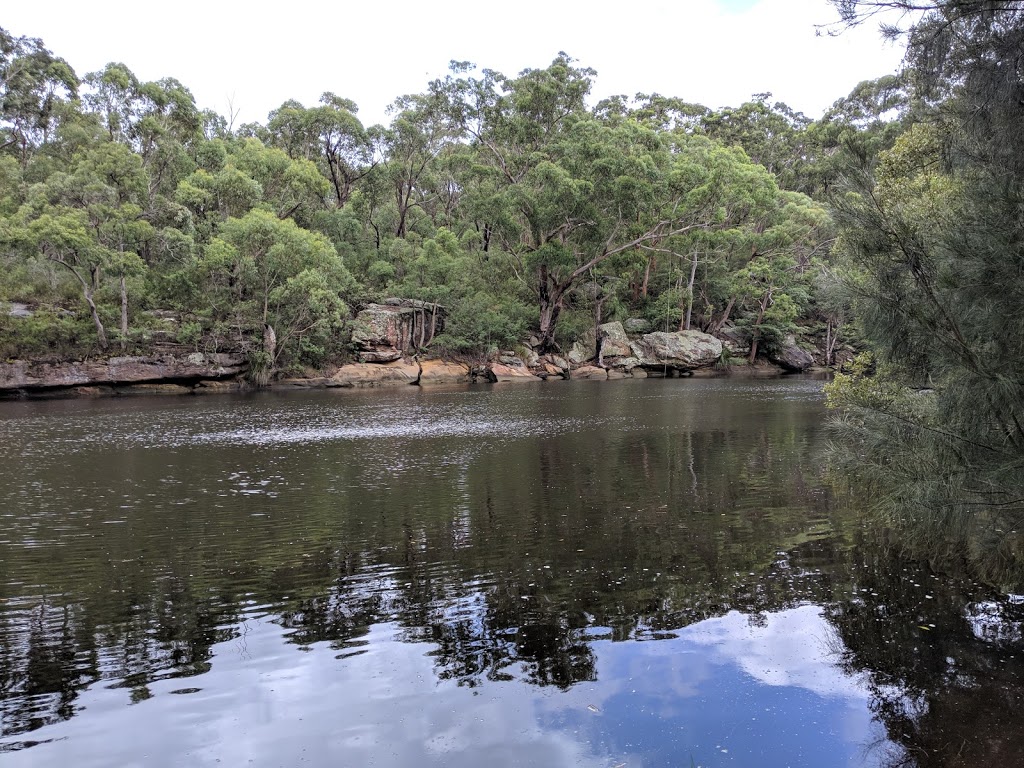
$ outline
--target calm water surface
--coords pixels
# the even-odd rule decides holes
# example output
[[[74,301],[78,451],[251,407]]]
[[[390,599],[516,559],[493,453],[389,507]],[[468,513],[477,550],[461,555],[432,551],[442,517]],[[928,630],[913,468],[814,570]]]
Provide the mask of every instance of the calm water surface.
[[[1021,641],[1024,601],[904,560],[861,520],[852,499],[829,489],[819,455],[825,440],[820,381],[790,380],[652,380],[390,391],[0,404],[0,765],[6,766],[645,766],[769,766],[1024,765]]]

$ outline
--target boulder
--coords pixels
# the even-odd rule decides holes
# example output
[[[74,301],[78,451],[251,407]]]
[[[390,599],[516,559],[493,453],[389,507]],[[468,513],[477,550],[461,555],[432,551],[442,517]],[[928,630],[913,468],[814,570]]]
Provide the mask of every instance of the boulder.
[[[571,347],[567,355],[568,360],[571,364],[578,365],[586,361],[591,360],[595,357],[595,353],[594,348],[587,345],[577,340]]]
[[[184,356],[167,355],[150,357],[128,356],[82,361],[55,362],[14,361],[0,364],[0,391],[26,390],[30,391],[56,388],[85,387],[161,382],[175,384],[205,380],[231,379],[247,371],[248,366],[245,356],[238,354],[210,354],[197,352]]]
[[[409,330],[400,309],[385,305],[372,304],[358,313],[353,324],[352,340],[362,360],[373,363],[384,363],[400,360],[409,344]]]
[[[470,378],[470,366],[461,363],[439,360],[428,360],[421,363],[420,380],[420,385],[435,385],[459,383],[467,383]]]
[[[600,354],[602,359],[609,358],[626,358],[632,356],[632,352],[629,341],[622,323],[616,321],[603,324],[598,328],[598,337],[600,341]]]
[[[568,372],[571,366],[568,360],[561,356],[553,354],[547,354],[541,358],[540,362],[545,366],[550,365],[554,366],[564,372]]]
[[[335,382],[334,386],[368,387],[389,386],[415,384],[420,378],[420,367],[414,363],[396,361],[382,364],[364,363],[358,363],[341,366],[331,378]]]
[[[639,318],[630,318],[623,322],[624,329],[627,333],[638,334],[643,334],[651,331],[651,323],[645,319]]]
[[[575,369],[571,373],[570,378],[574,380],[608,380],[608,373],[605,369],[594,366],[583,366]]]
[[[566,370],[549,362],[544,362],[542,366],[544,372],[548,378],[565,378],[565,371]]]
[[[629,373],[641,365],[641,360],[634,356],[622,358],[612,358],[611,360],[607,361],[611,368]]]
[[[509,382],[532,381],[540,381],[539,377],[532,374],[524,365],[516,366],[511,366],[500,363],[493,363],[486,367],[491,374],[485,377],[492,382]]]
[[[810,367],[814,362],[813,356],[807,351],[798,346],[793,335],[787,335],[784,340],[783,345],[767,355],[769,360],[789,371],[798,372],[803,371]]]
[[[33,316],[33,313],[26,304],[11,302],[8,306],[7,313],[10,317],[19,318],[29,318]]]
[[[647,378],[648,376],[647,371],[640,367],[635,367],[630,371],[630,375],[634,378]]]
[[[613,368],[606,371],[608,380],[616,380],[628,378],[630,374],[622,370]]]
[[[595,358],[597,354],[596,343],[596,334],[592,328],[573,344],[567,356],[569,362],[576,366]]]
[[[680,331],[678,332],[655,332],[643,335],[639,343],[633,342],[631,346],[635,356],[645,368],[668,368],[685,371],[711,366],[721,358],[722,344],[716,337],[697,331]]]
[[[716,335],[722,340],[723,344],[730,352],[733,357],[744,357],[748,355],[750,350],[750,337],[749,333],[734,326],[727,325],[719,330]]]
[[[510,352],[502,352],[499,357],[498,362],[503,365],[514,368],[523,368],[527,367],[526,362],[521,358]]]

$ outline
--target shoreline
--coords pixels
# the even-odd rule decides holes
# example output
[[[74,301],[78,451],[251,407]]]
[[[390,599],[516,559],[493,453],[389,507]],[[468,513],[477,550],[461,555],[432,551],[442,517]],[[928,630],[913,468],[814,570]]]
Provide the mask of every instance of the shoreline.
[[[616,368],[583,364],[557,375],[501,363],[486,363],[475,366],[446,358],[422,361],[405,359],[388,363],[354,363],[301,376],[279,378],[260,388],[249,381],[241,356],[192,354],[183,359],[126,357],[87,361],[12,361],[0,364],[0,402],[157,396],[198,396],[267,391],[301,391],[335,389],[388,389],[412,386],[425,388],[482,383],[496,384],[571,380],[610,381],[638,378],[775,378],[799,373],[828,375],[832,369],[813,367],[797,372],[769,362],[680,370],[665,367],[662,371],[637,368],[627,374]]]

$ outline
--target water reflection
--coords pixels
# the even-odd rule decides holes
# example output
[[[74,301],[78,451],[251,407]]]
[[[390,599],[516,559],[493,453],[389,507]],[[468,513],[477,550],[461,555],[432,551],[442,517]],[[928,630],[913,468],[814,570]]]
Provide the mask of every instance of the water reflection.
[[[662,381],[392,393],[341,393],[196,401],[6,404],[0,415],[0,456],[8,470],[0,474],[0,718],[0,749],[12,764],[370,764],[686,765],[957,765],[958,755],[1013,764],[1023,743],[1008,720],[1018,695],[1021,606],[975,586],[925,573],[866,535],[849,508],[823,487],[817,456],[821,408],[817,382],[796,379],[776,382]],[[976,706],[977,719],[956,714]]]

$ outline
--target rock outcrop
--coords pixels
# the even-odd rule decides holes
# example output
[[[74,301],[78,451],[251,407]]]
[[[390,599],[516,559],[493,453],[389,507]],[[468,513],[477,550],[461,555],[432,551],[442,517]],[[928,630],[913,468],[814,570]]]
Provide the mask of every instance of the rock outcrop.
[[[400,360],[384,363],[356,363],[342,366],[330,377],[331,383],[327,386],[350,387],[372,387],[416,384],[420,376],[420,367],[415,363]]]
[[[814,365],[814,359],[811,353],[798,346],[794,336],[789,335],[785,337],[783,345],[766,356],[772,362],[791,372],[801,372]]]
[[[161,383],[175,385],[194,385],[202,381],[231,380],[246,372],[249,365],[242,354],[210,354],[197,352],[188,355],[134,356],[126,356],[92,360],[61,362],[16,361],[0,364],[0,393],[27,393],[81,387],[116,386]]]
[[[621,322],[609,322],[598,327],[599,351],[599,360],[603,362],[610,358],[627,358],[633,355],[628,336]]]
[[[715,337],[698,331],[679,331],[677,332],[656,332],[645,334],[638,340],[630,343],[633,360],[623,359],[622,366],[634,367],[638,366],[648,369],[671,369],[677,371],[689,371],[713,366],[722,356],[722,342]]]
[[[623,322],[624,329],[627,333],[640,334],[651,332],[651,324],[648,320],[641,318],[629,318]]]
[[[509,355],[504,355],[497,361],[484,364],[473,369],[472,374],[474,379],[493,383],[505,382],[540,381],[540,377],[536,375],[528,368],[523,360],[517,357]]]
[[[414,300],[388,299],[382,304],[369,304],[356,315],[353,325],[352,340],[361,361],[369,363],[383,363],[397,361],[429,343],[444,327],[444,309],[438,305]]]
[[[574,380],[608,380],[608,370],[595,366],[583,366],[572,370],[570,378]]]
[[[470,379],[470,367],[465,364],[441,360],[431,360],[422,362],[419,382],[421,386],[454,384],[459,383],[467,383]]]

